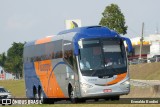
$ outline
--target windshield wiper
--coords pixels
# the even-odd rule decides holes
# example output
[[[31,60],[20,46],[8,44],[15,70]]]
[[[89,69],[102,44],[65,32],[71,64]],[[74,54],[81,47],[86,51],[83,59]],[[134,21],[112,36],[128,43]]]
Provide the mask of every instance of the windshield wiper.
[[[113,71],[118,73],[117,69],[114,68],[113,65],[109,65],[111,66],[107,66],[106,68],[111,68]]]
[[[97,71],[98,70],[93,70],[94,72],[90,75],[93,76]]]

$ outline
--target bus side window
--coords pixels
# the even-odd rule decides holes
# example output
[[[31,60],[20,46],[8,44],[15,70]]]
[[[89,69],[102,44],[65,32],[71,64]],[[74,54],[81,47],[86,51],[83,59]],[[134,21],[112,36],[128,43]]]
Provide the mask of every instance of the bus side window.
[[[69,54],[68,61],[73,67],[73,51],[71,50],[69,50]]]
[[[71,42],[66,40],[64,40],[64,46],[63,44],[64,48],[64,58],[68,64],[72,66],[73,68],[73,47]]]
[[[73,51],[71,50],[65,50],[64,53],[64,57],[67,62],[72,66],[73,66]]]

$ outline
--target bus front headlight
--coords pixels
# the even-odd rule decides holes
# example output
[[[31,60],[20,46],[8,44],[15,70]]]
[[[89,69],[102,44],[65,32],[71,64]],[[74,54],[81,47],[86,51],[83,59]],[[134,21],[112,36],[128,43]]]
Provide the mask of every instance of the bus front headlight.
[[[130,81],[128,80],[122,83],[120,84],[123,85],[130,85]]]
[[[80,83],[81,88],[87,89],[88,88],[92,88],[94,86],[84,83]]]

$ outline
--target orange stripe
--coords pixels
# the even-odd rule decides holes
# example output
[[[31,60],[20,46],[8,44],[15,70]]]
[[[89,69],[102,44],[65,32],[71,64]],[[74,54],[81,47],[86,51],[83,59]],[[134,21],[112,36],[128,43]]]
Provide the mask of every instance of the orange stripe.
[[[118,76],[113,80],[107,83],[107,85],[112,85],[117,83],[124,79],[126,77],[127,73],[123,73],[123,74],[116,75]]]
[[[53,71],[52,70],[53,66],[52,68],[52,64],[51,60],[46,60],[44,61],[34,62],[36,73],[39,78],[42,85],[42,87],[45,93],[48,98],[65,98],[65,96],[63,92],[56,79],[56,76],[55,76]],[[50,84],[49,85],[48,87],[48,80]],[[52,72],[51,78],[50,76],[51,72]],[[49,76],[50,77],[50,81],[49,78]]]
[[[45,43],[50,42],[52,37],[45,37],[47,38],[43,38],[36,41],[35,44],[41,44]]]

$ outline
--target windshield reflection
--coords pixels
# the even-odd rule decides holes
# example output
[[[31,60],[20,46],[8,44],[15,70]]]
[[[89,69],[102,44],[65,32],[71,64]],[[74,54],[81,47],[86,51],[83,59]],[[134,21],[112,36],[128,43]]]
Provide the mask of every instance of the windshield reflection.
[[[81,71],[82,71],[82,75],[91,76],[95,75],[99,75],[99,74],[103,75],[107,74],[106,72],[118,71],[119,70],[123,68],[123,69],[125,68],[126,69],[126,57],[125,48],[123,44],[123,41],[121,41],[118,39],[113,39],[110,40],[108,39],[99,40],[99,39],[94,40],[96,39],[92,40],[85,40],[81,41],[80,52],[79,58]],[[108,71],[107,70],[107,69],[113,69]],[[123,70],[126,72],[128,70]]]

